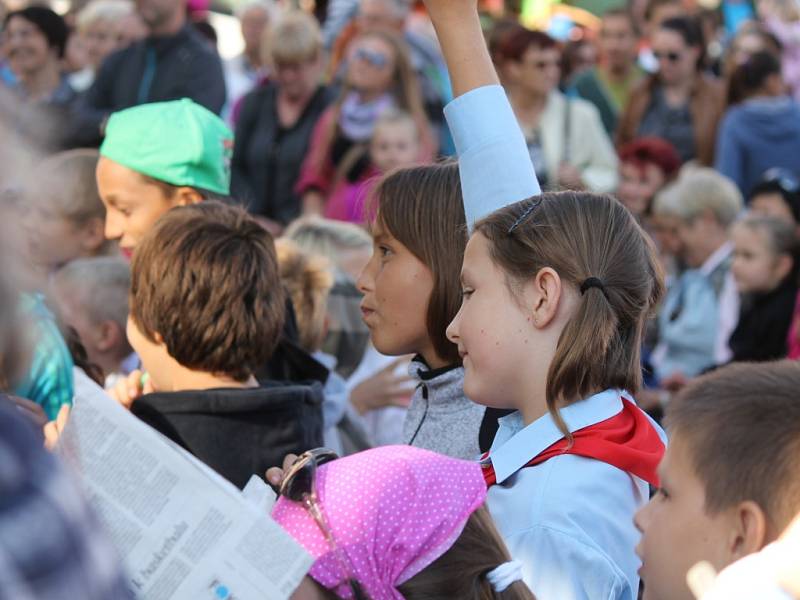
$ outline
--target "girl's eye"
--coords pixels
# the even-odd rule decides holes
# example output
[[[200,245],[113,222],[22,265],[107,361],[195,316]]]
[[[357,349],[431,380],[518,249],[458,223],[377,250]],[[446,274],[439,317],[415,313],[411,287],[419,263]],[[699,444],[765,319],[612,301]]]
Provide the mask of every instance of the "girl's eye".
[[[382,245],[381,244],[378,248],[381,256],[386,257],[392,253],[392,251],[389,247]]]
[[[663,499],[667,499],[669,498],[669,494],[665,489],[660,487],[656,489],[655,496],[659,496]]]
[[[461,294],[463,299],[469,298],[473,293],[475,291],[471,289],[462,289]]]

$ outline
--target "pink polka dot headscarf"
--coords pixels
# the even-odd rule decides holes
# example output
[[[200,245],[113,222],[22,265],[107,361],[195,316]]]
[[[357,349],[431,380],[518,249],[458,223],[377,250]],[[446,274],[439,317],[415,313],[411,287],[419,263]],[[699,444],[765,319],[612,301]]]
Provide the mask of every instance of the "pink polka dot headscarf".
[[[398,587],[428,566],[448,550],[460,535],[469,516],[484,503],[487,489],[478,463],[454,459],[409,446],[385,446],[339,459],[321,466],[316,474],[316,488],[319,501],[340,551],[345,554],[353,570],[352,574],[372,600],[403,600]],[[301,504],[280,497],[273,511],[272,517],[316,559],[309,574],[324,587],[334,590],[341,598],[352,598],[351,590],[342,580],[341,564],[317,525]]]

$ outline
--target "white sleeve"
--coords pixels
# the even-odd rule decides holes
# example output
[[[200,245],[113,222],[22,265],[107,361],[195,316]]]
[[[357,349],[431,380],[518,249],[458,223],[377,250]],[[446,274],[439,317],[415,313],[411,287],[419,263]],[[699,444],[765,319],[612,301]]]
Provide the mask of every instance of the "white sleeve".
[[[472,90],[449,103],[444,109],[457,151],[467,225],[471,231],[475,222],[498,209],[541,193],[525,140],[503,88],[497,84]]]

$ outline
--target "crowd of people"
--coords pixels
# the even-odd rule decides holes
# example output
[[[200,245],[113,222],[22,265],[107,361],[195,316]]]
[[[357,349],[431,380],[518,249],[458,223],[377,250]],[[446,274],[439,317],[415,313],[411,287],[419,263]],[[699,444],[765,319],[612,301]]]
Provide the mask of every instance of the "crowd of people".
[[[96,387],[240,489],[256,473],[280,495],[271,515],[315,560],[293,599],[655,600],[800,598],[800,272],[800,6],[790,0],[724,0],[714,9],[685,0],[634,1],[605,11],[594,28],[575,25],[566,40],[471,0],[334,0],[316,8],[254,0],[235,7],[244,45],[240,55],[222,60],[206,5],[182,0],[74,0],[64,15],[40,3],[3,8],[0,70],[0,598],[134,598],[108,523],[94,515],[72,474],[51,454],[81,397]],[[708,590],[695,575],[704,568],[720,575]]]

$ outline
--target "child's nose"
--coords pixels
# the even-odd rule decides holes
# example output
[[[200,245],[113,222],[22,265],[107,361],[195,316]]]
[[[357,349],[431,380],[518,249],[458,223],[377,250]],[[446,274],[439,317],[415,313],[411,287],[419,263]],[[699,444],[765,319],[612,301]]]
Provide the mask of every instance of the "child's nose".
[[[647,525],[647,513],[649,509],[650,502],[647,503],[635,513],[634,518],[634,524],[636,528],[640,533],[644,533]]]
[[[121,227],[117,224],[116,219],[109,215],[107,215],[105,220],[104,233],[105,238],[109,240],[118,240],[121,238],[123,233]]]
[[[448,326],[446,330],[446,335],[449,341],[455,344],[457,344],[460,338],[459,335],[459,324],[461,312],[460,309],[456,316],[453,320]]]

